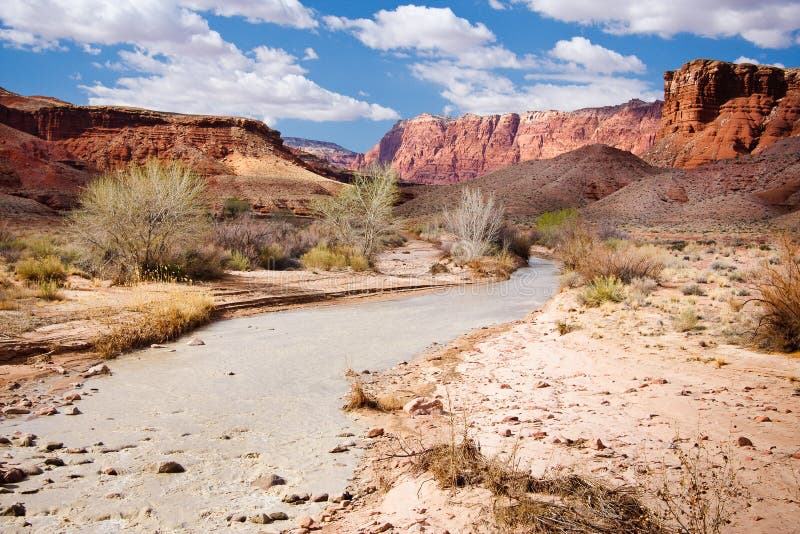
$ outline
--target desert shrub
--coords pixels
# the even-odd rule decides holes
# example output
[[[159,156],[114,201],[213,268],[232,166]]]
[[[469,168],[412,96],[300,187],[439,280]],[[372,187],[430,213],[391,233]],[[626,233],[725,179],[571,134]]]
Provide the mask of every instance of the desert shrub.
[[[398,398],[393,395],[374,395],[366,391],[362,382],[356,377],[350,382],[350,390],[347,398],[347,402],[343,408],[346,411],[362,410],[363,409],[389,412],[397,410],[402,408],[402,403]],[[347,372],[352,374],[352,370]]]
[[[97,337],[92,346],[104,357],[109,358],[129,350],[146,346],[155,343],[161,343],[173,340],[190,331],[208,322],[214,309],[213,297],[206,293],[195,291],[180,291],[172,294],[165,300],[145,305],[134,319],[115,326],[108,332]]]
[[[112,276],[121,281],[130,281],[142,277],[147,271],[175,261],[180,252],[194,247],[203,240],[208,223],[208,216],[204,201],[205,187],[203,180],[180,163],[164,164],[154,159],[141,166],[133,165],[123,170],[105,175],[88,185],[79,197],[80,207],[72,213],[72,228],[77,239],[88,252],[90,260],[100,269],[108,270]]]
[[[551,248],[553,248],[567,236],[578,224],[578,210],[571,207],[559,210],[544,213],[537,218],[535,222],[535,227],[538,233],[540,243]]]
[[[691,307],[684,308],[677,316],[673,318],[673,323],[676,330],[680,332],[687,332],[699,329],[699,317],[694,308],[690,306]]]
[[[16,271],[19,277],[27,282],[36,283],[50,282],[61,283],[66,279],[66,269],[58,256],[47,256],[39,259],[35,258],[27,258],[18,262],[16,266]]]
[[[244,200],[233,198],[229,198],[224,200],[222,208],[222,216],[228,218],[234,218],[251,212],[252,210],[251,204]]]
[[[577,224],[563,231],[554,247],[556,258],[560,260],[562,264],[562,269],[567,270],[572,270],[583,274],[580,269],[586,262],[588,257],[592,255],[597,246],[597,241],[596,237],[585,225]]]
[[[50,301],[58,300],[62,300],[63,296],[60,291],[60,284],[54,280],[45,280],[37,283],[36,290],[37,288],[37,297]]]
[[[627,288],[625,302],[633,309],[637,309],[649,305],[648,297],[654,292],[658,285],[654,280],[647,278],[636,278],[631,281]]]
[[[9,262],[16,262],[25,248],[25,243],[19,239],[4,225],[0,227],[0,257]]]
[[[330,233],[335,244],[351,247],[370,259],[383,248],[387,239],[395,233],[394,224],[393,207],[398,197],[397,174],[389,165],[377,165],[368,168],[356,174],[352,184],[334,197],[315,202],[314,206],[323,223]]]
[[[490,256],[482,256],[474,258],[466,264],[478,275],[483,276],[497,278],[506,278],[518,268],[522,266],[525,262],[520,257],[506,252],[503,252],[499,254]]]
[[[682,294],[688,296],[705,296],[706,294],[704,290],[697,284],[690,284],[681,288]]]
[[[447,266],[439,262],[438,262],[431,265],[429,272],[433,275],[448,273],[451,273]]]
[[[737,270],[735,266],[723,260],[716,260],[711,263],[711,268],[716,271],[732,271]]]
[[[248,271],[250,268],[250,261],[248,257],[238,251],[235,250],[231,252],[230,257],[227,262],[227,266],[231,269],[235,271]]]
[[[568,270],[564,270],[560,273],[559,282],[561,288],[575,288],[579,287],[585,283],[581,275],[575,271],[567,269]]]
[[[296,262],[291,258],[289,256],[280,244],[274,243],[262,249],[259,256],[261,266],[268,270],[284,270],[295,266]]]
[[[757,275],[757,281],[754,288],[756,295],[750,299],[760,305],[756,337],[763,347],[791,352],[800,351],[800,247],[793,244],[786,237],[779,250],[779,260],[777,264],[765,263]]]
[[[304,269],[309,270],[317,269],[322,270],[329,270],[342,269],[346,268],[348,263],[346,255],[340,251],[331,248],[324,244],[320,244],[310,250],[301,256],[300,261]]]
[[[509,225],[504,225],[499,232],[498,243],[502,249],[527,260],[530,255],[530,249],[533,244],[533,239],[532,232],[513,227]]]
[[[358,272],[365,271],[370,268],[369,260],[363,255],[359,254],[355,254],[348,257],[348,263],[352,270]]]
[[[601,222],[596,229],[596,234],[601,241],[616,240],[627,240],[631,237],[628,233],[623,231],[607,222]]]
[[[467,188],[462,191],[460,203],[454,208],[443,213],[443,218],[445,229],[456,237],[456,241],[451,251],[453,258],[462,263],[466,263],[487,254],[492,251],[493,245],[500,234],[503,216],[503,209],[491,195],[486,196],[478,189]]]
[[[625,289],[623,284],[620,279],[612,275],[613,276],[599,276],[593,279],[586,287],[581,296],[582,303],[589,307],[595,307],[599,306],[605,302],[613,302],[617,303],[622,302],[625,298]]]

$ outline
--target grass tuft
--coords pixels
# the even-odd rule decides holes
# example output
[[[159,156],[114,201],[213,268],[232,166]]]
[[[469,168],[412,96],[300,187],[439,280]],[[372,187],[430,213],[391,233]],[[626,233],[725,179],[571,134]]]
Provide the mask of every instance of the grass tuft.
[[[51,282],[62,283],[66,278],[66,269],[59,257],[51,255],[41,258],[27,258],[17,263],[16,270],[19,277],[27,282],[40,284],[46,282]]]
[[[794,245],[786,238],[781,246],[778,261],[774,264],[768,263],[763,266],[759,274],[755,289],[758,294],[752,300],[760,305],[760,314],[756,331],[756,338],[763,347],[788,352],[800,351],[800,247]]]
[[[624,286],[620,279],[614,276],[600,276],[593,279],[591,283],[587,285],[581,296],[582,303],[589,307],[596,307],[606,302],[611,302],[618,303],[623,301],[626,295]]]

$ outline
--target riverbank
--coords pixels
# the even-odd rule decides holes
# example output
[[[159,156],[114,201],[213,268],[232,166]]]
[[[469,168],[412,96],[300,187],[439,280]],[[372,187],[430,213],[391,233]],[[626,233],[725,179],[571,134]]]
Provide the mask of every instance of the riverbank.
[[[697,504],[722,502],[725,532],[791,532],[800,520],[800,392],[800,358],[756,352],[746,344],[746,334],[752,326],[753,311],[743,304],[749,287],[749,271],[772,253],[768,248],[691,245],[674,254],[661,285],[645,295],[629,295],[625,301],[589,309],[580,302],[581,289],[565,289],[527,319],[490,330],[478,330],[441,349],[426,352],[408,364],[362,379],[367,394],[400,397],[403,401],[425,396],[435,408],[429,416],[423,411],[363,412],[376,436],[359,466],[352,492],[364,496],[345,509],[333,506],[320,516],[322,532],[493,532],[513,530],[497,513],[510,503],[483,483],[443,489],[420,462],[424,452],[440,445],[458,445],[465,435],[480,446],[482,454],[533,478],[577,474],[612,489],[624,485],[639,488],[642,502],[653,511],[670,512],[664,497],[687,510],[692,508],[687,481],[694,476],[709,487]],[[666,486],[671,495],[658,495]]]

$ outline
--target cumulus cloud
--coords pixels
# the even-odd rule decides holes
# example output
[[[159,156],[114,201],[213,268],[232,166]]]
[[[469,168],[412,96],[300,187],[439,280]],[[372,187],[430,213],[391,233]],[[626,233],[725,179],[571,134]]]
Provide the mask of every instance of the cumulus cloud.
[[[641,73],[646,70],[645,64],[635,55],[624,56],[614,51],[592,43],[588,39],[577,36],[568,41],[564,40],[558,41],[550,54],[554,58],[579,65],[588,71],[608,74],[613,73],[624,73],[628,72]]]
[[[296,0],[262,0],[257,3],[238,1],[228,2],[205,0],[117,0],[113,3],[100,0],[4,0],[0,10],[0,38],[10,45],[38,50],[57,47],[72,42],[91,51],[98,45],[123,45],[118,62],[94,63],[95,67],[130,72],[109,86],[99,82],[82,86],[89,95],[89,103],[97,105],[126,105],[192,113],[254,116],[270,122],[285,118],[314,120],[395,119],[400,116],[392,109],[360,100],[325,89],[310,79],[296,57],[281,49],[262,46],[244,52],[211,29],[198,10],[211,11],[222,16],[242,16],[253,22],[269,22],[300,28],[314,27],[312,13]]]
[[[315,50],[313,48],[309,47],[305,49],[304,54],[303,60],[307,61],[314,60],[318,59],[319,57]]]
[[[497,10],[504,10],[506,9],[506,5],[501,2],[502,1],[496,0],[488,0],[488,3],[491,8]]]
[[[763,63],[755,59],[743,56],[739,56],[738,58],[733,61],[733,63],[740,64],[766,65],[781,68],[785,68],[785,65],[781,63]]]
[[[512,0],[516,3],[526,5],[530,10],[561,21],[585,24],[597,24],[610,34],[649,34],[669,37],[682,32],[687,32],[706,37],[715,38],[739,36],[762,48],[777,48],[789,46],[793,41],[800,42],[797,32],[800,28],[800,3],[795,0],[670,0],[609,0],[602,2],[579,0]]]

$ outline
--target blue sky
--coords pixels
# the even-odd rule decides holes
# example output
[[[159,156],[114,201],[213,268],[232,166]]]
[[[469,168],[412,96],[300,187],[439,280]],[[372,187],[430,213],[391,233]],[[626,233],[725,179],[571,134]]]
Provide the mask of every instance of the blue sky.
[[[265,121],[285,135],[333,141],[359,152],[371,148],[396,120],[426,112],[438,114],[488,113],[610,105],[636,98],[651,100],[662,95],[662,73],[697,57],[800,67],[800,0],[608,0],[600,3],[581,0],[487,0],[433,1],[415,4],[385,1],[266,0],[4,0],[0,6],[0,86],[18,93],[51,95],[77,104],[118,104],[178,112],[252,116]]]

